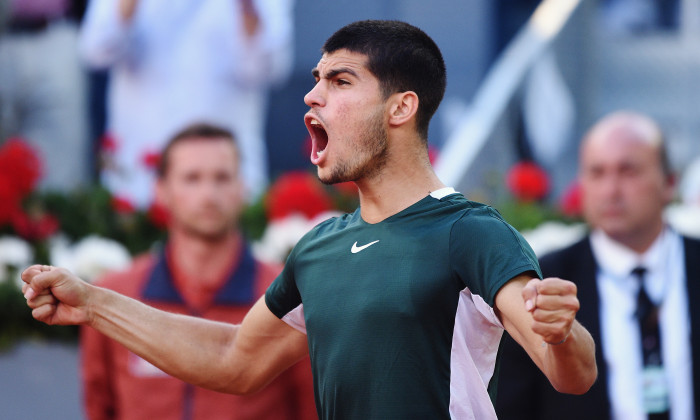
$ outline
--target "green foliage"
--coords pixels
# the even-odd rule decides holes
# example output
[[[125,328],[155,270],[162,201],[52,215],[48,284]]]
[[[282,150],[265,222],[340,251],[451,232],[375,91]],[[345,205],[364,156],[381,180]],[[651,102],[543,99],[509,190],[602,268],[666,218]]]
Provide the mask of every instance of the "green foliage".
[[[165,231],[153,223],[147,211],[126,210],[116,211],[112,195],[98,184],[68,193],[46,192],[34,192],[25,198],[22,208],[29,214],[48,214],[58,219],[58,229],[74,243],[90,235],[96,235],[120,242],[133,256],[146,251],[155,243],[165,238]],[[78,328],[73,326],[49,326],[34,320],[23,296],[16,284],[17,270],[25,267],[11,268],[5,279],[0,279],[0,351],[7,348],[20,338],[42,338],[60,340],[76,340]],[[50,264],[48,238],[25,238],[33,248],[34,256],[33,263]],[[9,225],[1,227],[2,234],[21,236]]]
[[[545,204],[535,201],[506,201],[496,207],[506,221],[519,231],[521,231],[533,229],[544,222],[550,220],[558,220],[562,219],[561,214]]]
[[[265,212],[264,198],[261,198],[245,208],[241,216],[240,225],[246,237],[250,240],[257,240],[261,238],[267,225],[267,220]]]
[[[89,188],[80,189],[69,193],[60,193],[52,192],[35,194],[29,199],[48,212],[58,218],[60,222],[60,229],[71,241],[76,241],[89,235],[95,235],[115,240],[125,246],[133,256],[150,248],[152,244],[164,238],[165,232],[151,221],[146,211],[125,211],[119,212],[114,209],[113,198],[109,191],[98,185]]]

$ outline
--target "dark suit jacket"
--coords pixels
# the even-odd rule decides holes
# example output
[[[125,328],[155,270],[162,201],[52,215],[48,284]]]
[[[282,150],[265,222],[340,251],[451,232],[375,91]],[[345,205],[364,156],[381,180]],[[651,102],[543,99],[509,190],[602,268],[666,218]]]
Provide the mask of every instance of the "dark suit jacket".
[[[607,367],[604,362],[601,344],[601,332],[598,307],[599,303],[596,276],[597,268],[588,236],[573,245],[545,256],[540,261],[544,277],[556,276],[577,283],[580,308],[576,319],[588,329],[596,343],[596,357],[598,369],[598,379],[586,394],[579,396],[558,393],[518,344],[509,336],[504,337],[501,347],[501,360],[496,403],[496,411],[500,420],[529,420],[564,419],[599,420],[610,419],[610,405],[607,386]],[[700,419],[700,302],[700,241],[683,237],[691,327],[691,339],[693,366],[693,381],[696,418]]]

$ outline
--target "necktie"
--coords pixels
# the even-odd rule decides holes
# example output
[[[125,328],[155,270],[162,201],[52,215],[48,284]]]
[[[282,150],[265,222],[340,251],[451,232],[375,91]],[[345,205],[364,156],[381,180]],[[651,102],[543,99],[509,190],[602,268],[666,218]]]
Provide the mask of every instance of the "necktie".
[[[644,280],[646,269],[642,267],[637,267],[631,272],[639,280],[639,290],[637,298],[637,307],[635,316],[639,323],[643,361],[643,388],[644,404],[649,420],[669,420],[670,406],[667,385],[662,361],[661,342],[658,319],[659,315],[659,307],[652,302],[645,289]]]

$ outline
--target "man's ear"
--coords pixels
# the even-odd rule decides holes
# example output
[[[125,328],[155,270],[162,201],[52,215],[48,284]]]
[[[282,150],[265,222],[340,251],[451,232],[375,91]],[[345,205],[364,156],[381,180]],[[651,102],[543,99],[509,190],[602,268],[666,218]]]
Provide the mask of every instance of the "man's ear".
[[[665,187],[664,196],[664,204],[667,205],[673,202],[676,192],[677,181],[677,177],[675,173],[671,173],[666,175],[665,183],[666,183]]]
[[[411,91],[402,92],[393,94],[389,99],[389,125],[394,126],[400,126],[412,120],[415,120],[415,116],[418,110],[419,100],[415,92]]]

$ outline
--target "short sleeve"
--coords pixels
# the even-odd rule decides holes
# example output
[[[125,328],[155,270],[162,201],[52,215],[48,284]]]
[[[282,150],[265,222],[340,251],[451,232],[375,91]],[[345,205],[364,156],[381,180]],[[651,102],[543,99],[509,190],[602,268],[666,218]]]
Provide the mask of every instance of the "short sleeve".
[[[265,302],[271,312],[281,319],[290,312],[301,304],[301,297],[295,281],[294,270],[295,248],[289,256],[282,271],[277,277],[267,290],[265,294]]]
[[[536,257],[532,249],[519,232],[503,220],[499,213],[492,208],[485,206],[470,209],[454,224],[450,236],[450,260],[453,272],[469,288],[472,293],[481,296],[489,305],[493,306],[496,294],[504,284],[513,278],[526,272],[532,272],[541,279],[542,274]]]

